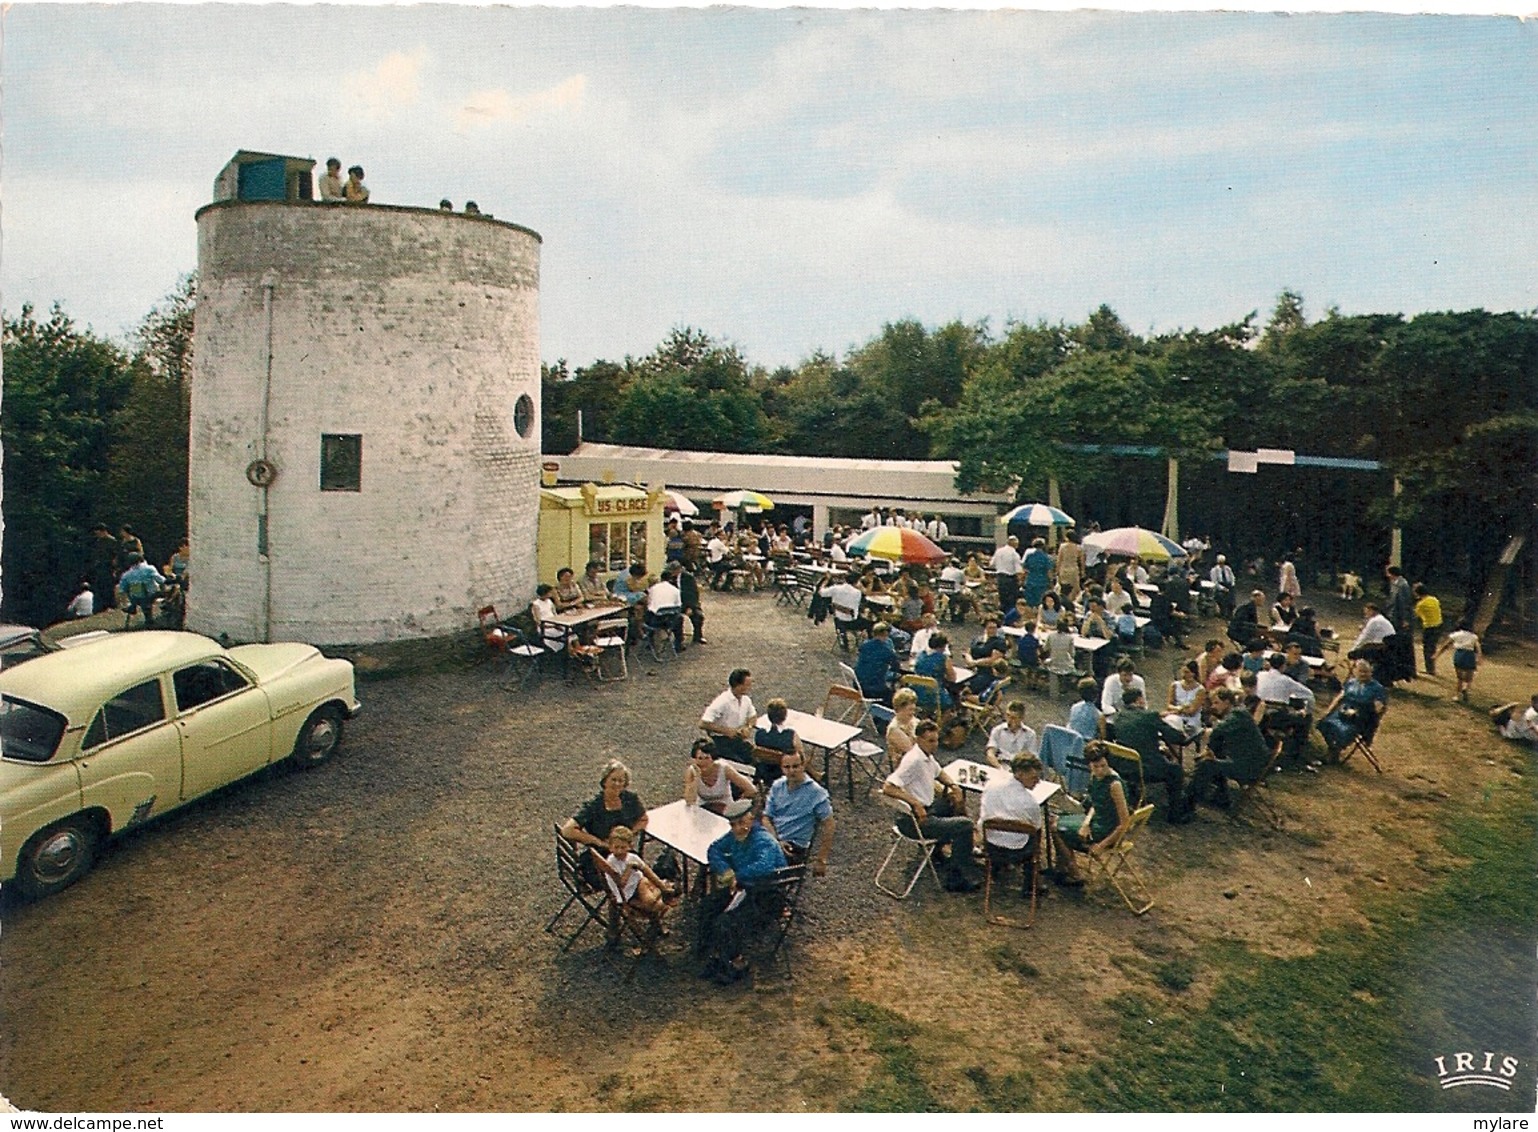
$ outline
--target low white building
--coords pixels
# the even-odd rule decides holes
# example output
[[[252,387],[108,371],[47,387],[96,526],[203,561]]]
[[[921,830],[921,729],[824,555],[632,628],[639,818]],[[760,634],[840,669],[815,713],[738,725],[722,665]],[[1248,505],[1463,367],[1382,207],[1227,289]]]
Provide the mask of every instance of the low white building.
[[[859,526],[860,518],[875,505],[943,518],[950,531],[951,548],[992,548],[1002,535],[995,518],[1012,504],[1012,496],[1001,493],[961,493],[955,487],[956,464],[949,461],[884,460],[668,450],[584,442],[566,456],[546,456],[546,464],[556,464],[561,481],[660,483],[699,504],[703,516],[711,513],[711,498],[733,490],[748,489],[766,494],[781,506],[809,506],[816,538],[831,525]]]

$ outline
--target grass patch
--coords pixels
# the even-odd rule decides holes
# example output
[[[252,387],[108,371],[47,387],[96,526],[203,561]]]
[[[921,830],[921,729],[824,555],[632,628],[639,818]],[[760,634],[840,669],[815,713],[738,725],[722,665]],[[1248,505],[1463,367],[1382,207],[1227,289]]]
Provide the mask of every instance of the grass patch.
[[[1019,975],[1028,978],[1038,978],[1041,971],[1025,956],[1009,945],[999,945],[988,949],[987,956],[999,972]]]
[[[980,1106],[984,1111],[999,1112],[1019,1112],[1033,1110],[1035,1103],[1035,1091],[1030,1075],[1021,1070],[997,1076],[984,1066],[970,1066],[963,1071],[965,1077],[972,1083],[978,1094]]]
[[[897,1112],[940,1111],[944,1109],[924,1079],[921,1060],[913,1046],[913,1039],[919,1035],[919,1027],[895,1012],[859,999],[848,999],[826,1012],[829,1024],[844,1023],[859,1031],[879,1062],[859,1091],[842,1106],[846,1110],[866,1112]]]
[[[1184,992],[1195,979],[1196,964],[1188,958],[1179,958],[1156,965],[1153,972],[1159,984],[1170,991],[1177,992]]]
[[[1235,943],[1213,945],[1207,955],[1221,975],[1206,1006],[1192,1011],[1127,992],[1107,1003],[1115,1031],[1097,1063],[1069,1073],[1069,1094],[1089,1109],[1121,1111],[1533,1111],[1534,1101],[1533,987],[1538,980],[1533,947],[1538,900],[1533,846],[1538,842],[1538,811],[1528,779],[1492,793],[1485,812],[1446,814],[1445,846],[1463,862],[1426,894],[1385,896],[1369,913],[1373,928],[1326,933],[1310,956],[1282,959],[1254,955]],[[1497,1050],[1520,1059],[1521,1069],[1510,1094],[1488,1089],[1440,1090],[1432,1058],[1455,1050]],[[1195,974],[1176,959],[1154,967],[1161,985]]]

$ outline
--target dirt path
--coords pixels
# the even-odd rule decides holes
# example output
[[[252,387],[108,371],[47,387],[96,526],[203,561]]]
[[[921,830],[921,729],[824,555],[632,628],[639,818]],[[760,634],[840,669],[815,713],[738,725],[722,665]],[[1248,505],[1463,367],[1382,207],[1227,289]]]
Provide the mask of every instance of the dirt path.
[[[1048,1071],[1081,1063],[1097,1038],[1076,1021],[1085,995],[1102,1000],[1126,984],[1129,959],[1169,962],[1215,939],[1235,939],[1268,954],[1306,954],[1326,926],[1359,923],[1374,892],[1417,888],[1446,864],[1434,831],[1439,808],[1479,804],[1482,792],[1511,774],[1515,750],[1494,738],[1479,705],[1524,697],[1538,686],[1536,650],[1509,648],[1482,672],[1474,709],[1450,703],[1448,680],[1397,691],[1379,744],[1387,774],[1362,766],[1284,778],[1271,789],[1287,832],[1234,824],[1211,812],[1184,829],[1151,828],[1144,863],[1160,894],[1155,912],[1136,920],[1103,896],[1049,898],[1037,932],[1001,934],[982,925],[981,900],[925,894],[901,906],[875,893],[870,878],[886,847],[887,810],[834,784],[840,827],[831,875],[809,886],[794,947],[795,976],[768,975],[752,990],[722,991],[698,979],[680,954],[627,985],[592,951],[593,933],[566,956],[540,928],[558,905],[550,868],[550,827],[594,792],[597,767],[612,754],[631,762],[642,799],[656,805],[677,796],[693,722],[734,665],[755,670],[757,704],[776,694],[813,709],[836,671],[830,631],[758,594],[716,599],[705,645],[668,664],[638,663],[628,684],[507,691],[487,666],[362,685],[365,707],[334,763],[311,773],[270,772],[118,841],[84,883],[37,906],[7,905],[0,947],[0,1089],[19,1107],[49,1110],[459,1110],[720,1108],[724,1096],[696,1094],[679,1067],[704,1056],[720,1065],[722,1085],[792,1111],[845,1106],[884,1047],[873,1035],[922,1001],[951,1002],[973,1057],[1030,1047]],[[997,976],[1002,961],[1036,971],[1024,1011],[1017,980]],[[1067,706],[1032,695],[1028,723],[1056,722]],[[1168,650],[1145,665],[1151,687],[1163,686],[1175,658]],[[850,1023],[839,1004],[851,1001],[892,1012]],[[1008,1103],[1008,1078],[986,1083],[995,1102]],[[973,1081],[954,1103],[974,1104],[984,1086]]]

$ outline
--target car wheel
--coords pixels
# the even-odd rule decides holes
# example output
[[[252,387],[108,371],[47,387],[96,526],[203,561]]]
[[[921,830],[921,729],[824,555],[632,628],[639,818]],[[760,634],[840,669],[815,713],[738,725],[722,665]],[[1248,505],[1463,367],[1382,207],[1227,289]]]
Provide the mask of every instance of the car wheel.
[[[88,872],[94,863],[100,837],[95,823],[83,816],[75,816],[59,822],[42,830],[31,838],[21,852],[15,881],[26,895],[34,899],[49,895],[70,885]]]
[[[301,767],[316,766],[326,761],[335,753],[341,742],[343,726],[343,716],[334,706],[327,706],[316,710],[308,719],[299,733],[291,759],[294,764]]]

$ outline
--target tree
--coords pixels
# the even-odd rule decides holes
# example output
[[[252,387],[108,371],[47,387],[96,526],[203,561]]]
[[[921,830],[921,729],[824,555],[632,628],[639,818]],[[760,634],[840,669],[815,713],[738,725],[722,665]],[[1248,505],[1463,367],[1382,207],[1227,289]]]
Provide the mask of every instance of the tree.
[[[90,562],[87,541],[92,523],[113,521],[102,513],[113,417],[127,400],[132,384],[129,360],[118,346],[79,330],[57,304],[46,321],[39,321],[27,304],[17,318],[3,320],[4,401],[0,409],[0,435],[4,448],[4,545],[3,549],[4,607],[6,617],[38,625],[58,620]]]
[[[619,399],[610,431],[614,443],[742,452],[760,451],[771,435],[760,398],[741,352],[734,346],[718,343],[699,330],[677,327],[652,355],[626,365],[631,376]]]

